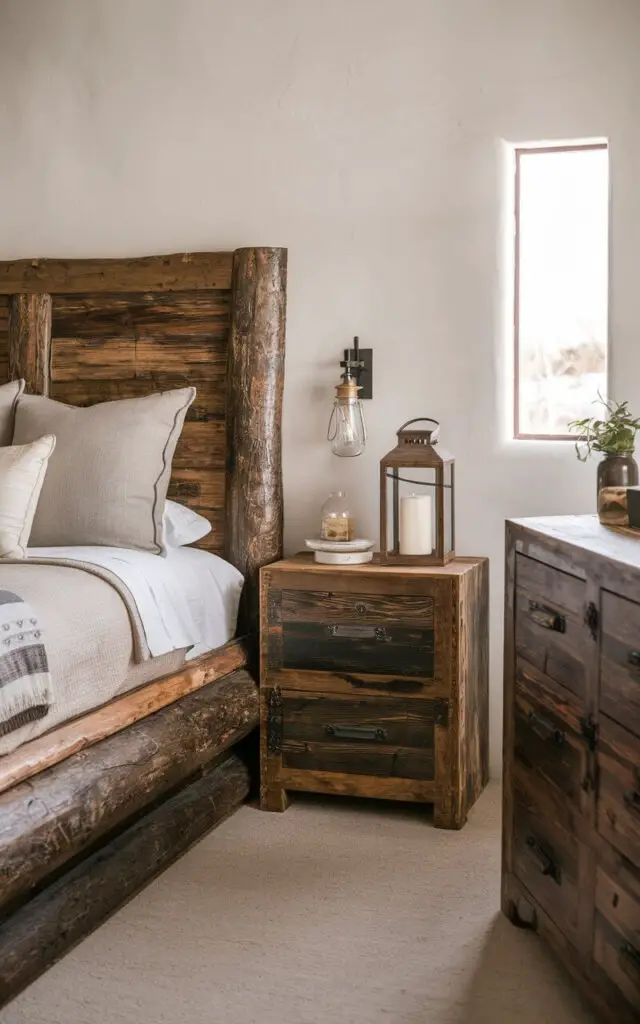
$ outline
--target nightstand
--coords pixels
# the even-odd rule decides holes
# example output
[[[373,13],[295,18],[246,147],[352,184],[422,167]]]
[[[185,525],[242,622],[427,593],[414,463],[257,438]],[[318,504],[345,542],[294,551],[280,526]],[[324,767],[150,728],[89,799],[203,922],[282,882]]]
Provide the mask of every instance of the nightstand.
[[[261,633],[261,807],[266,810],[285,811],[289,792],[298,790],[432,803],[436,826],[458,829],[488,780],[488,561],[483,558],[458,558],[443,567],[382,566],[376,562],[360,566],[335,567],[315,564],[312,556],[302,554],[265,567],[260,571]]]

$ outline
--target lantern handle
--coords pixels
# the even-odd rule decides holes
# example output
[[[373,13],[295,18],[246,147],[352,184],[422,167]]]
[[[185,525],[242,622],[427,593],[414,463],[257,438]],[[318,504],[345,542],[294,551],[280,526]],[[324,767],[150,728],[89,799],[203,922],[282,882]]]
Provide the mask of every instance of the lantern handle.
[[[439,422],[432,418],[426,417],[417,417],[406,422],[397,430],[397,437],[409,426],[417,422],[430,422],[434,424],[437,429],[429,432],[429,433],[437,436],[433,437],[430,436],[431,443],[436,444],[438,440],[438,436],[440,424]]]

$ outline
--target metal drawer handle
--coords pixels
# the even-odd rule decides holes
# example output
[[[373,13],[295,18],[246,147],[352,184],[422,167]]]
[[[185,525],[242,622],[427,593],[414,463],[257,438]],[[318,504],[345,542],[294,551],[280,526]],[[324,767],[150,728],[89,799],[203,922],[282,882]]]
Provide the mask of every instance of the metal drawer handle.
[[[628,653],[628,663],[632,666],[636,667],[640,667],[640,651],[635,650]]]
[[[623,793],[623,800],[629,810],[637,815],[640,815],[640,792],[637,790],[628,790]]]
[[[387,736],[386,730],[379,727],[357,726],[347,726],[330,724],[326,726],[326,733],[337,739],[371,740],[380,742],[386,740]]]
[[[543,875],[551,877],[556,884],[561,885],[561,869],[552,858],[541,846],[533,836],[526,837],[526,844],[529,849],[530,855]]]
[[[331,624],[326,627],[327,634],[332,637],[336,637],[352,639],[374,639],[378,641],[385,641],[390,639],[385,628],[376,626],[364,625],[349,625]]]
[[[565,634],[566,630],[566,621],[564,616],[545,606],[534,601],[529,601],[529,607],[532,620],[542,627],[554,631]]]
[[[636,984],[640,984],[640,951],[629,942],[624,942],[620,948],[618,960],[622,969]]]
[[[559,746],[564,745],[566,738],[566,734],[544,718],[530,709],[527,717],[533,729],[544,739],[552,740]]]

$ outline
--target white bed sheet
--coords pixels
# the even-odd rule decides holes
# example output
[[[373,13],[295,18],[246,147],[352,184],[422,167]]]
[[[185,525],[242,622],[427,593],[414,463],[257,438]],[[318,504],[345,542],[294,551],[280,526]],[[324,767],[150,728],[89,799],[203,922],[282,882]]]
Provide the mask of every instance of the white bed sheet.
[[[84,562],[107,569],[119,578],[131,594],[137,606],[144,629],[151,657],[158,657],[171,651],[188,648],[187,661],[225,644],[235,633],[239,603],[243,582],[242,574],[232,565],[214,554],[191,547],[170,548],[166,557],[138,550],[92,546],[69,546],[45,548],[28,548],[28,556]]]

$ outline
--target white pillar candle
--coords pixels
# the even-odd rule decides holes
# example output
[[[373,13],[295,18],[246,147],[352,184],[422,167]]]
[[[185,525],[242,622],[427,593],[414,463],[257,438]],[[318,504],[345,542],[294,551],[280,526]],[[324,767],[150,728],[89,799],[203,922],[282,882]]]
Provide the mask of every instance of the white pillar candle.
[[[430,495],[413,495],[400,498],[399,547],[400,555],[428,555],[432,553],[432,500]]]

